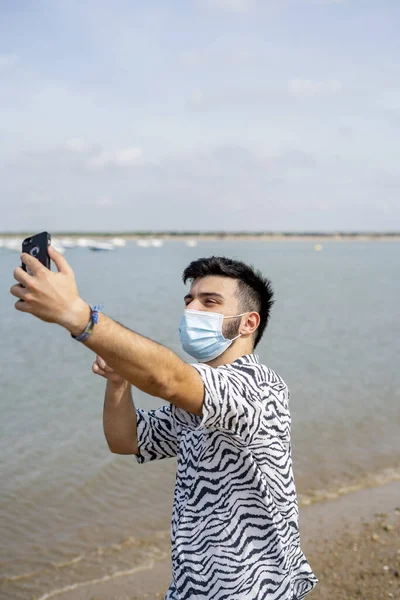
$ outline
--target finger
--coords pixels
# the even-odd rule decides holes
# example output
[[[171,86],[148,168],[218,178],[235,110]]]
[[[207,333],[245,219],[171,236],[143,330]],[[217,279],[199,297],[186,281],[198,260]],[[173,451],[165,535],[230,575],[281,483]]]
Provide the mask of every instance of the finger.
[[[18,311],[23,312],[31,312],[31,305],[27,302],[26,302],[21,299],[15,303],[15,307]]]
[[[92,371],[96,374],[104,376],[105,375],[104,371],[100,368],[96,362],[92,365]]]
[[[114,372],[114,369],[108,366],[106,362],[101,357],[97,355],[97,356],[96,360],[101,369],[109,373]]]
[[[40,261],[35,258],[27,253],[23,253],[21,256],[22,263],[23,262],[33,274],[35,274],[39,272],[45,268],[40,262]]]
[[[69,274],[73,271],[69,264],[66,260],[51,244],[48,248],[48,253],[50,257],[56,265],[58,271],[62,273]]]
[[[100,368],[104,370],[104,369],[106,365],[105,361],[98,355],[96,357],[96,361]]]
[[[19,283],[24,285],[27,286],[32,278],[29,274],[20,267],[17,267],[14,271],[13,276],[14,274],[14,280],[15,278]]]
[[[21,286],[21,284],[14,284],[10,289],[10,293],[14,296],[20,299],[24,299],[24,301],[26,296],[28,292],[28,290],[27,289]]]

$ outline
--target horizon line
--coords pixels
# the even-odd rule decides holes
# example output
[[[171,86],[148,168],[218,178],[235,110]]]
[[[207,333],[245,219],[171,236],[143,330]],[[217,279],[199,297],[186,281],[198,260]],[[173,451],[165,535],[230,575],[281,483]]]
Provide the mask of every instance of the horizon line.
[[[233,231],[211,231],[171,230],[148,230],[128,231],[124,230],[116,231],[106,231],[100,230],[96,231],[86,230],[78,231],[54,230],[50,233],[55,236],[82,235],[123,236],[167,235],[172,236],[362,236],[366,235],[371,236],[400,236],[400,230],[396,231],[370,231],[356,230],[342,231],[340,230],[330,231],[241,231],[237,230]],[[21,230],[19,231],[6,231],[0,232],[0,236],[8,236],[13,235],[17,236],[34,234],[28,230]]]

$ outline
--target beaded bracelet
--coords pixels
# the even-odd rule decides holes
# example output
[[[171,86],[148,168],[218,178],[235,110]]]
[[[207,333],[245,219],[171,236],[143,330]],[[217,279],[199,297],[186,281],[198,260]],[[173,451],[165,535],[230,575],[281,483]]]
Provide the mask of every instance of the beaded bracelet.
[[[91,312],[91,316],[89,321],[84,331],[78,336],[73,336],[71,333],[71,337],[77,341],[82,342],[86,341],[92,332],[94,327],[98,323],[99,315],[99,311],[102,309],[103,305],[94,305],[96,306],[89,305]]]

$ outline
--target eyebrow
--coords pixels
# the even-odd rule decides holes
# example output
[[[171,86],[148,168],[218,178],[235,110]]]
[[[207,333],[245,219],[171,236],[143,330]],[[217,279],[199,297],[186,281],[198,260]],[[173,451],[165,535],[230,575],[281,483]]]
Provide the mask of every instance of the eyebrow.
[[[214,292],[203,292],[197,295],[200,297],[209,297],[211,296],[224,300],[223,294],[222,296],[221,294]],[[184,297],[184,301],[193,299],[193,295],[192,294],[188,294]]]

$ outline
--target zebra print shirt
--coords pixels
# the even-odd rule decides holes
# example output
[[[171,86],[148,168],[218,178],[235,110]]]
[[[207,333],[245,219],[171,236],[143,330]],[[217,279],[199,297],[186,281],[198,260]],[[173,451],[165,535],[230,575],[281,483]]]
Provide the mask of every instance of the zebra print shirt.
[[[318,582],[301,550],[298,526],[298,507],[292,467],[290,430],[289,393],[287,386],[275,372],[260,363],[257,355],[250,354],[241,357],[232,363],[214,368],[204,364],[193,364],[203,379],[205,390],[202,418],[169,404],[152,411],[137,409],[137,425],[139,453],[136,457],[139,463],[176,456],[178,460],[171,531],[173,579],[164,600],[302,600]]]

